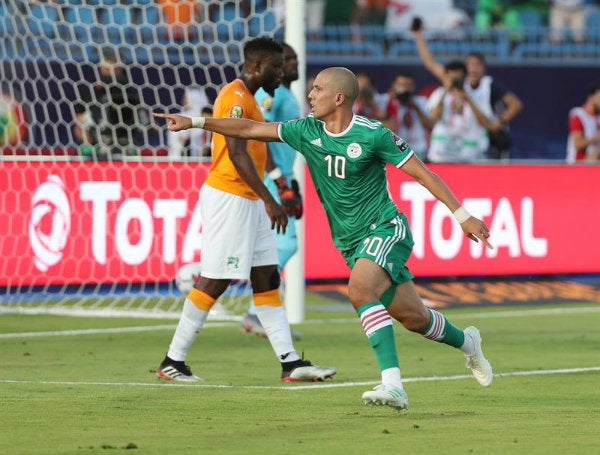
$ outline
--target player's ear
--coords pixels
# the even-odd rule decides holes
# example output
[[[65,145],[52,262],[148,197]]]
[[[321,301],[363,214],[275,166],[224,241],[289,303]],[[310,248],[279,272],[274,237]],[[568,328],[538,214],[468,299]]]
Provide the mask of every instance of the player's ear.
[[[344,102],[346,98],[344,94],[342,92],[338,92],[336,96],[336,105],[342,105]]]
[[[262,67],[262,62],[260,61],[255,61],[253,64],[254,68],[253,69],[253,73],[256,74],[260,74]]]

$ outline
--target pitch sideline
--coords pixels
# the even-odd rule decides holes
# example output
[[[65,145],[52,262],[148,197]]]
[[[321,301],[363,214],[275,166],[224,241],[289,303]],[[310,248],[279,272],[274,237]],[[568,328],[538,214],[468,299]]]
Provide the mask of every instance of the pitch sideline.
[[[172,388],[181,387],[223,389],[234,389],[275,390],[286,390],[291,391],[324,389],[363,386],[370,386],[378,384],[378,381],[347,382],[290,386],[264,386],[242,385],[208,384],[190,384],[159,382],[151,383],[129,382],[108,382],[44,381],[18,380],[0,379],[0,384],[43,385],[70,386],[114,386],[137,387],[161,387]],[[519,371],[494,374],[494,378],[499,378],[515,376],[531,376],[565,374],[586,373],[600,371],[600,366],[595,367],[573,368],[541,370]],[[403,382],[407,383],[412,382],[447,381],[454,380],[469,379],[473,378],[471,374],[459,375],[403,378]]]

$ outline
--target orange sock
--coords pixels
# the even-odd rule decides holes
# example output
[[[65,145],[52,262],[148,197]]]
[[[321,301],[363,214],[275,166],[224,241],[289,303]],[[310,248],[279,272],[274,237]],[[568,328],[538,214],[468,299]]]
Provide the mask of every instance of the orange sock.
[[[187,297],[198,309],[203,310],[207,312],[210,311],[216,300],[216,299],[212,297],[204,292],[193,288],[190,292]]]
[[[255,306],[265,305],[269,306],[276,307],[282,306],[282,303],[278,289],[274,289],[264,292],[258,293],[254,293],[253,296]]]

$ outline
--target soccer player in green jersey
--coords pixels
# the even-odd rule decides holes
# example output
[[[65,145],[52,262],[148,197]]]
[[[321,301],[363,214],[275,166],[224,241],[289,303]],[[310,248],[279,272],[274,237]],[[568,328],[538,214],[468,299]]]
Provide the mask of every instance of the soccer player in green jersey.
[[[438,311],[425,307],[415,288],[411,274],[405,265],[414,244],[405,215],[399,212],[388,193],[385,164],[390,163],[408,174],[425,187],[452,212],[465,234],[473,241],[481,241],[490,248],[488,228],[484,222],[470,215],[462,206],[444,182],[427,168],[412,151],[409,145],[380,123],[354,114],[351,108],[359,90],[355,75],[344,67],[331,67],[318,73],[308,97],[313,112],[303,119],[282,123],[260,123],[245,119],[188,117],[171,114],[154,114],[168,120],[168,129],[174,131],[196,127],[234,137],[264,141],[284,141],[304,156],[319,196],[327,215],[333,240],[351,269],[348,287],[349,299],[357,312],[381,370],[381,384],[361,396],[365,404],[384,404],[397,409],[406,409],[410,405],[403,387],[395,343],[392,318],[403,324],[408,330],[422,334],[426,338],[460,349],[465,355],[468,367],[481,385],[489,386],[493,379],[492,367],[483,355],[479,330],[473,326],[462,330],[453,325]],[[278,221],[272,218],[272,227],[279,229]]]

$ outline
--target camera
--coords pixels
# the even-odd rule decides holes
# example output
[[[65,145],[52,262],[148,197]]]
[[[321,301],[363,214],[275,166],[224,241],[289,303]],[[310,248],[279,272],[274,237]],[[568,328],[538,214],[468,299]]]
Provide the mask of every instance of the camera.
[[[461,89],[461,91],[464,87],[465,79],[463,78],[458,78],[453,80],[451,86],[453,87],[451,88]]]
[[[410,26],[410,30],[414,32],[420,31],[421,30],[423,26],[423,22],[421,18],[417,16],[416,16],[414,17],[413,18]]]
[[[408,91],[397,91],[396,93],[396,97],[400,103],[405,104],[409,103],[411,100],[412,96],[412,92]]]

